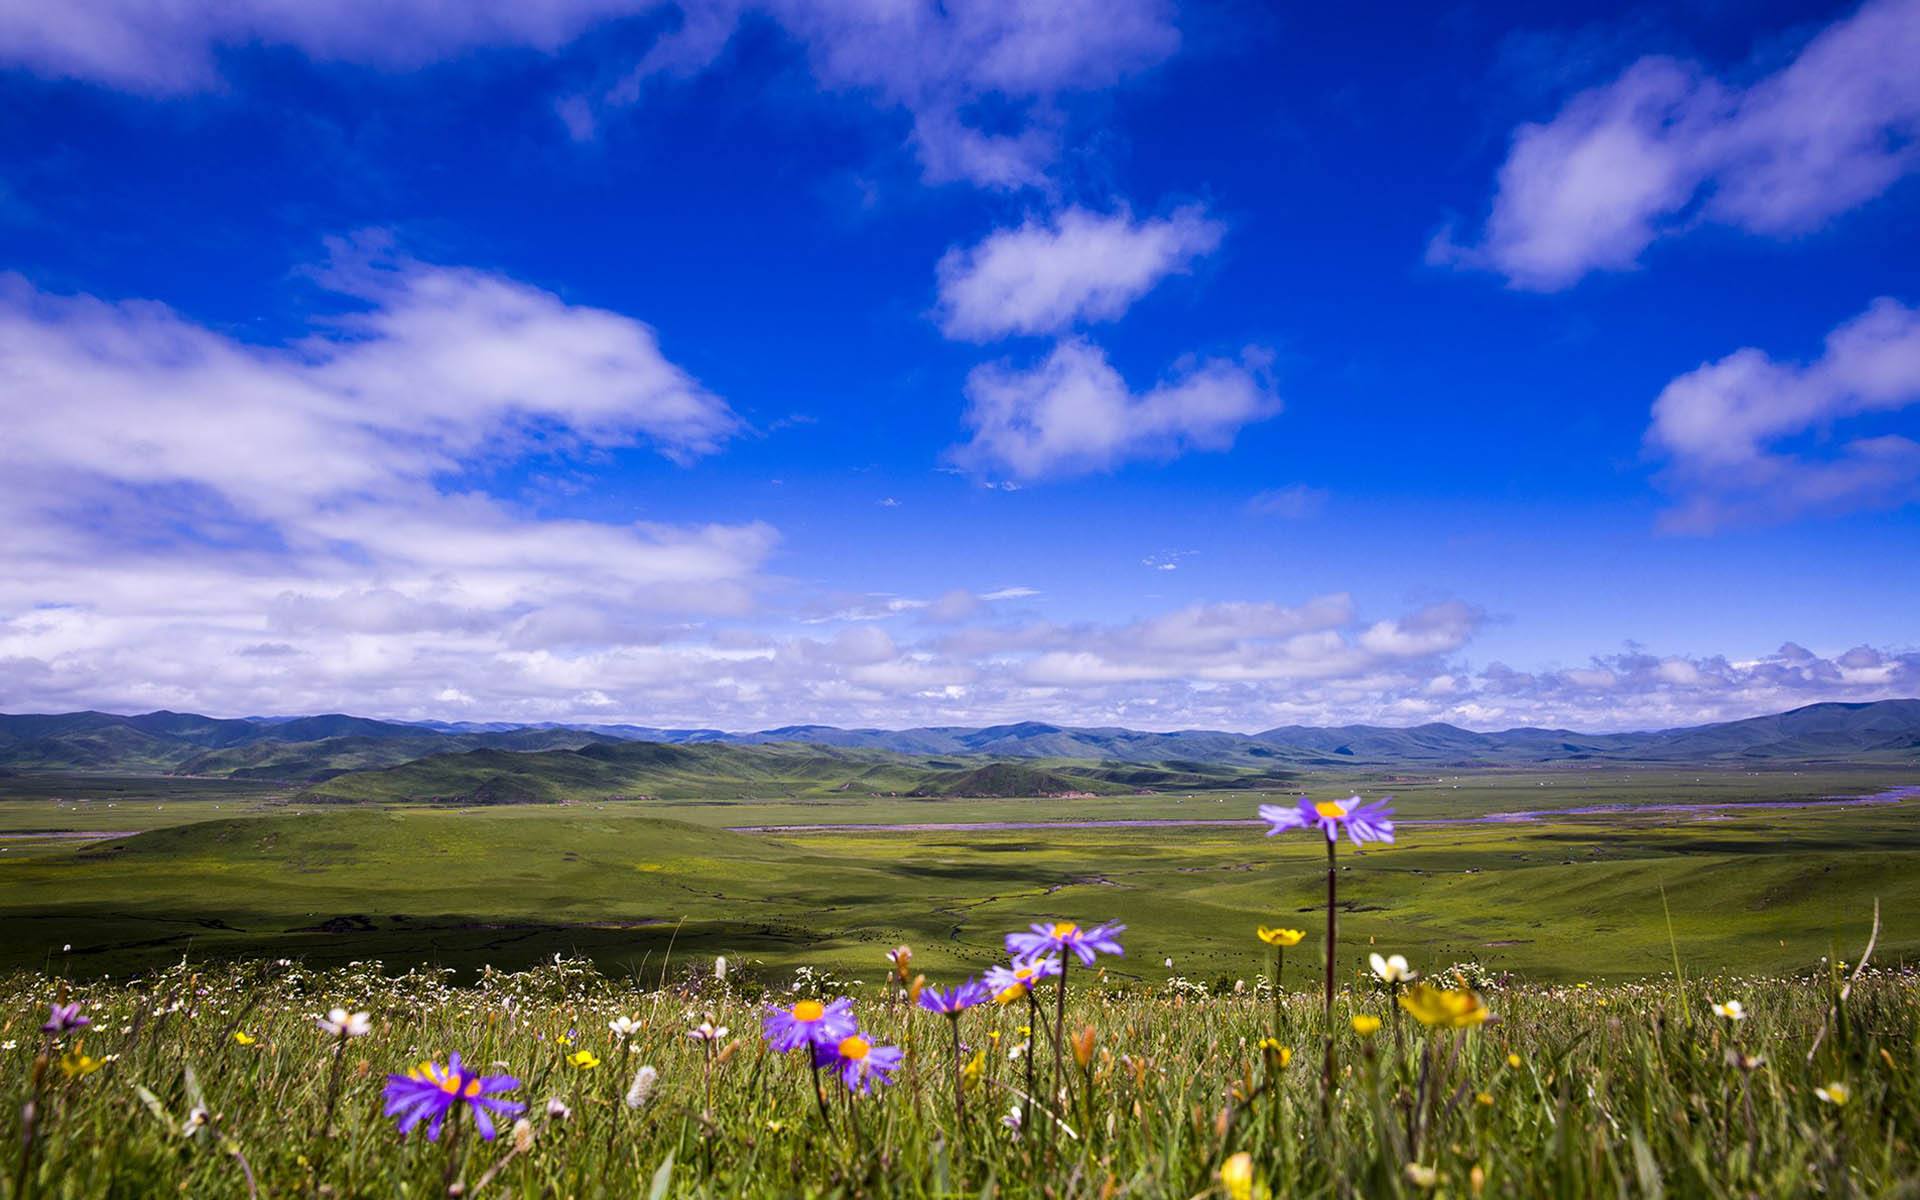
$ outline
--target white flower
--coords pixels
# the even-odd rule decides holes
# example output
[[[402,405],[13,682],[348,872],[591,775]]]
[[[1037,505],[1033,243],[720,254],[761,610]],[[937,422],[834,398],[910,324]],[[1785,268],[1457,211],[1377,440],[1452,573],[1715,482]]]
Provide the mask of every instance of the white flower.
[[[571,1109],[557,1096],[548,1098],[546,1105],[546,1114],[550,1119],[565,1120],[571,1117]]]
[[[608,1027],[618,1039],[624,1040],[639,1031],[642,1027],[640,1022],[622,1014],[608,1023]]]
[[[658,1073],[652,1065],[642,1065],[634,1077],[625,1097],[625,1103],[629,1108],[638,1109],[647,1104],[658,1078]]]
[[[714,965],[714,977],[716,981],[724,983],[726,979],[728,970],[728,959],[723,955],[716,957]]]
[[[333,1008],[325,1017],[317,1020],[319,1027],[325,1032],[333,1036],[343,1038],[354,1038],[367,1035],[370,1031],[371,1026],[369,1013],[363,1011],[350,1013],[345,1008]]]
[[[1370,954],[1370,965],[1374,974],[1383,981],[1390,983],[1397,983],[1410,981],[1418,975],[1412,970],[1404,956],[1396,955],[1384,957],[1377,953]]]
[[[534,1129],[532,1123],[524,1117],[515,1122],[512,1128],[512,1142],[515,1153],[525,1154],[531,1150],[534,1140]]]
[[[1849,1101],[1851,1097],[1850,1088],[1844,1082],[1836,1081],[1828,1084],[1824,1087],[1816,1087],[1814,1091],[1817,1097],[1823,1101],[1836,1107],[1844,1107]]]
[[[1022,1128],[1023,1120],[1022,1108],[1018,1103],[1014,1103],[1010,1108],[1007,1114],[1001,1119],[1001,1123],[1011,1130],[1017,1138]]]
[[[1712,1003],[1712,1010],[1717,1014],[1732,1021],[1740,1021],[1746,1019],[1747,1014],[1741,1001],[1736,999],[1721,1003]]]
[[[710,1014],[699,1026],[689,1031],[688,1036],[696,1040],[712,1042],[725,1038],[729,1032],[729,1028],[723,1025],[716,1028]]]
[[[209,1121],[210,1115],[207,1109],[201,1106],[195,1106],[190,1112],[181,1129],[181,1136],[188,1138],[196,1136],[199,1132]]]

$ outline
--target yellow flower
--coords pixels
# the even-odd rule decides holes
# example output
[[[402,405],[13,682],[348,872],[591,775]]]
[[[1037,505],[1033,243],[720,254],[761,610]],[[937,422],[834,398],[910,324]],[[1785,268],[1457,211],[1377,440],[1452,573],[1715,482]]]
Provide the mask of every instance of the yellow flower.
[[[1272,1037],[1265,1037],[1259,1044],[1259,1049],[1266,1055],[1274,1060],[1278,1066],[1283,1068],[1289,1065],[1292,1057],[1292,1051]]]
[[[233,1035],[234,1041],[242,1046],[250,1046],[256,1043],[257,1039],[243,1031],[235,1031]]]
[[[1713,1011],[1718,1015],[1729,1020],[1737,1022],[1746,1019],[1747,1014],[1741,1001],[1736,999],[1721,1003],[1715,1003],[1711,1005]]]
[[[1482,1024],[1490,1014],[1481,997],[1470,989],[1450,990],[1417,984],[1398,997],[1400,1006],[1425,1025],[1452,1028],[1470,1028]]]
[[[1523,1061],[1520,1055],[1510,1052],[1506,1057],[1506,1062],[1509,1068],[1518,1069],[1523,1065]]]
[[[1301,942],[1306,935],[1306,931],[1263,926],[1256,928],[1259,939],[1268,944],[1279,947],[1291,947]]]
[[[65,1052],[60,1059],[58,1064],[63,1075],[70,1079],[83,1077],[96,1071],[105,1065],[105,1060],[92,1057],[76,1048]]]
[[[588,1049],[584,1048],[567,1057],[566,1061],[580,1069],[591,1069],[600,1065],[601,1060]]]
[[[1851,1097],[1850,1088],[1844,1082],[1834,1081],[1823,1087],[1817,1087],[1813,1090],[1819,1099],[1838,1108],[1843,1107],[1848,1103]]]
[[[1226,1160],[1219,1169],[1219,1179],[1230,1200],[1251,1200],[1254,1184],[1254,1172],[1250,1153],[1244,1151],[1235,1154]]]
[[[1476,1092],[1476,1102],[1483,1106],[1492,1106],[1494,1102],[1494,1098],[1492,1094],[1484,1091]]]
[[[1437,1184],[1439,1176],[1436,1168],[1410,1162],[1405,1165],[1405,1174],[1409,1182],[1420,1189],[1431,1189]]]
[[[984,1049],[979,1049],[965,1065],[962,1070],[963,1080],[966,1084],[973,1084],[981,1078],[984,1072],[986,1060],[986,1054]]]
[[[1354,1032],[1363,1038],[1373,1036],[1381,1027],[1382,1023],[1379,1017],[1368,1014],[1361,1014],[1353,1017],[1351,1023]]]

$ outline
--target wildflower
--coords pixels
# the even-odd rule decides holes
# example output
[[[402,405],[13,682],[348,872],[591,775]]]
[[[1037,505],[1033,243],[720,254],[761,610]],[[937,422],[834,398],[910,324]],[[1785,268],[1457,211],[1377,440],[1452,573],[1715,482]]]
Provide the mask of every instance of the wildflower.
[[[899,979],[904,983],[907,979],[907,974],[912,958],[912,950],[906,944],[902,944],[886,952],[886,957]]]
[[[566,1057],[566,1061],[577,1068],[585,1070],[594,1068],[600,1065],[601,1060],[588,1049],[583,1048]]]
[[[1405,957],[1397,954],[1386,958],[1373,952],[1370,956],[1370,965],[1374,975],[1383,981],[1392,984],[1410,982],[1416,978],[1418,973],[1410,968]]]
[[[571,1117],[572,1112],[569,1106],[556,1096],[548,1099],[545,1106],[545,1112],[549,1119],[565,1121]]]
[[[1032,960],[1010,967],[997,966],[988,968],[985,974],[986,985],[992,990],[994,1000],[1003,1005],[1020,999],[1041,980],[1061,974],[1061,961],[1057,956]]]
[[[1405,1165],[1404,1171],[1409,1182],[1415,1186],[1424,1190],[1435,1187],[1439,1177],[1437,1169],[1433,1167],[1411,1162]]]
[[[1278,805],[1261,805],[1259,816],[1270,823],[1269,837],[1291,830],[1318,826],[1330,841],[1336,840],[1343,827],[1356,846],[1369,841],[1394,842],[1391,797],[1364,804],[1356,794],[1345,801],[1326,801],[1315,803],[1303,796],[1294,807]]]
[[[1305,931],[1270,927],[1262,925],[1257,928],[1257,936],[1266,944],[1282,948],[1295,946],[1306,937]]]
[[[621,1015],[610,1021],[608,1027],[618,1040],[623,1041],[637,1033],[643,1028],[642,1023],[625,1015]]]
[[[210,1120],[210,1113],[204,1106],[195,1106],[190,1111],[181,1128],[181,1136],[189,1139],[195,1137]]]
[[[1506,1062],[1509,1068],[1518,1069],[1523,1065],[1523,1060],[1519,1054],[1510,1052],[1506,1057]]]
[[[712,1042],[726,1037],[730,1029],[726,1026],[715,1026],[710,1013],[701,1025],[689,1031],[688,1036],[693,1039],[704,1042]]]
[[[1125,925],[1111,922],[1088,930],[1072,922],[1058,921],[1049,923],[1037,923],[1030,926],[1031,932],[1008,934],[1005,939],[1006,950],[1018,963],[1070,951],[1085,965],[1093,965],[1097,954],[1123,955],[1123,950],[1115,935],[1125,931]]]
[[[1731,1021],[1738,1022],[1746,1019],[1747,1014],[1741,1001],[1736,999],[1721,1003],[1711,1003],[1712,1010],[1718,1015]]]
[[[642,1065],[636,1073],[624,1098],[628,1108],[638,1109],[644,1106],[650,1098],[658,1079],[658,1073],[652,1065]]]
[[[1071,1038],[1072,1051],[1076,1064],[1084,1070],[1090,1065],[1096,1038],[1096,1029],[1089,1024]]]
[[[1264,1055],[1273,1060],[1278,1066],[1283,1068],[1291,1064],[1292,1051],[1271,1036],[1262,1039],[1258,1047]]]
[[[815,1064],[837,1072],[849,1090],[858,1093],[870,1092],[874,1083],[891,1084],[893,1073],[899,1069],[905,1055],[898,1047],[873,1045],[869,1040],[856,1032],[847,1036],[831,1047],[815,1046]]]
[[[807,1046],[834,1045],[857,1030],[851,1000],[841,997],[827,1004],[811,999],[798,1000],[789,1010],[770,1005],[764,1020],[764,1036],[776,1051],[788,1052]]]
[[[1010,1106],[1008,1113],[1001,1118],[1001,1123],[1009,1129],[1017,1139],[1020,1135],[1023,1124],[1023,1115],[1021,1106],[1016,1102]]]
[[[727,977],[729,965],[726,956],[716,956],[714,967],[714,977],[716,981],[725,984]]]
[[[1453,1028],[1467,1028],[1481,1025],[1490,1015],[1481,997],[1470,989],[1451,990],[1435,988],[1424,984],[1417,984],[1399,997],[1399,1005],[1425,1025]]]
[[[977,979],[969,979],[945,991],[932,987],[923,988],[918,998],[919,1006],[931,1012],[943,1015],[954,1015],[967,1008],[983,1003],[992,998],[992,994],[986,984]]]
[[[1483,1106],[1488,1107],[1492,1106],[1494,1102],[1494,1098],[1491,1093],[1484,1091],[1478,1091],[1475,1096],[1476,1102]]]
[[[962,1069],[963,1080],[968,1084],[972,1084],[978,1081],[984,1073],[986,1061],[986,1053],[984,1049],[978,1049],[973,1056]]]
[[[1379,1017],[1369,1014],[1360,1014],[1354,1016],[1351,1021],[1352,1028],[1356,1034],[1363,1038],[1370,1037],[1379,1031],[1382,1025],[1382,1021]]]
[[[244,1047],[256,1044],[258,1039],[253,1036],[241,1031],[236,1030],[233,1034],[233,1040],[238,1044]]]
[[[1748,1055],[1733,1047],[1729,1047],[1725,1053],[1725,1059],[1728,1064],[1745,1072],[1751,1072],[1764,1066],[1766,1062],[1765,1055]]]
[[[1836,1080],[1823,1087],[1814,1087],[1815,1095],[1821,1100],[1838,1108],[1844,1107],[1851,1099],[1851,1091],[1847,1084]]]
[[[85,1077],[100,1069],[109,1060],[91,1057],[78,1049],[66,1051],[61,1057],[58,1064],[63,1075],[70,1079]]]
[[[80,1004],[76,1002],[68,1004],[51,1004],[49,1019],[40,1027],[45,1034],[59,1035],[85,1028],[92,1024],[91,1019],[80,1014]]]
[[[366,1012],[349,1013],[345,1008],[335,1008],[330,1010],[326,1017],[317,1019],[318,1026],[325,1032],[333,1036],[343,1038],[355,1038],[367,1035],[370,1031],[370,1015]]]
[[[1218,1174],[1222,1186],[1230,1200],[1251,1200],[1253,1195],[1254,1171],[1250,1153],[1243,1151],[1230,1156],[1219,1169]]]
[[[525,1118],[517,1119],[512,1128],[512,1140],[514,1152],[520,1154],[528,1153],[532,1148],[534,1140],[534,1128],[531,1122]]]
[[[404,1136],[423,1120],[428,1120],[427,1140],[436,1141],[448,1113],[458,1105],[466,1105],[482,1138],[491,1141],[496,1133],[491,1117],[493,1113],[516,1114],[525,1110],[523,1103],[497,1098],[497,1094],[518,1089],[519,1079],[505,1075],[481,1075],[468,1069],[456,1052],[445,1066],[428,1059],[404,1074],[390,1074],[384,1091],[385,1115],[398,1118],[398,1131]]]

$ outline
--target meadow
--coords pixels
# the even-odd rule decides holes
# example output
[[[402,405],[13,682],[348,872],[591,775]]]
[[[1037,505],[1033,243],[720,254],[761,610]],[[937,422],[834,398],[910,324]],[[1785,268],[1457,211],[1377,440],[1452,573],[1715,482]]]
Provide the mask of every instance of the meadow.
[[[1313,848],[1245,824],[1084,828],[1072,821],[1159,819],[1250,821],[1263,796],[1239,792],[1057,799],[723,798],[458,808],[430,805],[306,805],[285,789],[178,779],[140,799],[139,782],[84,778],[10,783],[0,803],[0,967],[53,969],[82,978],[234,956],[297,957],[319,966],[372,958],[404,966],[523,967],[562,952],[591,958],[613,976],[652,971],[671,944],[684,954],[727,955],[746,970],[789,971],[802,965],[862,974],[888,945],[909,941],[930,965],[954,970],[994,952],[1001,929],[1060,907],[1127,923],[1162,952],[1114,965],[1131,983],[1158,987],[1169,971],[1218,982],[1239,977],[1246,914],[1308,914],[1319,901],[1321,870]],[[1431,956],[1552,980],[1632,979],[1665,968],[1671,930],[1697,970],[1794,972],[1862,938],[1876,897],[1887,915],[1881,954],[1896,963],[1920,950],[1920,835],[1906,803],[1637,813],[1644,805],[1794,802],[1870,794],[1912,781],[1911,772],[1696,772],[1604,770],[1319,779],[1308,786],[1395,790],[1406,836],[1342,860],[1353,884],[1343,916],[1357,968],[1372,937],[1421,946]],[[855,825],[1030,821],[1055,821],[1042,829],[876,830]],[[21,834],[118,831],[138,835],[86,843]],[[827,824],[821,833],[733,833],[733,828]],[[1522,810],[1549,814],[1523,822],[1471,823],[1474,818]]]
[[[1337,947],[1327,987],[1325,838],[1264,835],[1257,792],[988,799],[781,795],[512,805],[332,804],[252,783],[79,777],[0,780],[0,1063],[16,1101],[10,1195],[1018,1195],[1051,1196],[1895,1194],[1920,1187],[1920,1087],[1915,1087],[1920,839],[1908,799],[1842,804],[1912,783],[1886,771],[1607,770],[1319,779],[1397,795],[1398,840],[1338,845]],[[983,995],[950,1019],[915,1003],[1009,958],[1006,934],[1063,917],[1125,926],[1091,966],[1069,959],[1069,982]],[[836,1058],[824,1072],[762,1038],[767,1013],[846,995],[880,1072],[850,1093]],[[431,1100],[468,1093],[434,1089],[455,1052],[505,1104],[492,1141],[460,1100],[442,1139],[400,1134],[382,1096],[414,1070]],[[1257,926],[1297,930],[1297,944],[1276,952],[1255,935]],[[1191,822],[1149,827],[1086,824],[1143,819]],[[1397,979],[1396,953],[1424,978]],[[1845,965],[1871,942],[1872,968]]]
[[[168,968],[133,984],[14,974],[0,986],[0,1060],[16,1114],[31,1096],[30,1136],[9,1138],[7,1197],[183,1194],[195,1196],[913,1196],[1184,1197],[1496,1195],[1617,1196],[1900,1195],[1920,1185],[1920,1089],[1914,1032],[1920,977],[1868,970],[1838,1004],[1834,977],[1666,979],[1611,985],[1479,984],[1439,971],[1436,984],[1482,1008],[1426,1024],[1372,978],[1343,980],[1329,1021],[1315,985],[1311,933],[1277,1006],[1266,989],[1265,949],[1247,928],[1240,939],[1247,989],[1218,995],[1187,981],[1150,989],[1117,986],[1096,968],[1075,970],[1056,1055],[1052,984],[1005,1004],[987,1001],[949,1018],[916,1005],[896,975],[850,989],[861,1031],[877,1055],[898,1047],[899,1063],[854,1093],[838,1072],[810,1070],[807,1052],[779,1053],[761,1033],[766,1013],[842,992],[843,982],[807,970],[766,987],[681,959],[654,981],[612,980],[576,959],[456,985],[441,971],[389,975],[373,963],[317,971],[295,964]],[[393,1075],[457,1054],[488,1077],[489,1098],[524,1108],[493,1112],[493,1140],[457,1103],[438,1139],[400,1132],[382,1102]],[[46,1035],[38,1027],[60,998],[90,1025]],[[1130,959],[1158,952],[1126,933]]]

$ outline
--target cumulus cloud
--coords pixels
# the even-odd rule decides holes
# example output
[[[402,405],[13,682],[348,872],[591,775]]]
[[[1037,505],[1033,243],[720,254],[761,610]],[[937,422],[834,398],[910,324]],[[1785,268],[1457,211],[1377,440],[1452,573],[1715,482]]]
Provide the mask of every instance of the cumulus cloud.
[[[1239,363],[1216,359],[1187,364],[1173,376],[1143,393],[1134,393],[1098,347],[1075,338],[1059,343],[1041,363],[1026,370],[1004,363],[979,366],[968,376],[966,421],[973,437],[951,453],[958,465],[978,472],[1003,471],[1021,481],[1110,470],[1130,460],[1171,458],[1189,451],[1225,451],[1243,427],[1276,414],[1281,406],[1265,376],[1266,354],[1250,348]]]
[[[172,95],[219,87],[219,54],[248,45],[290,46],[313,58],[406,70],[481,49],[512,48],[554,53],[609,20],[643,18],[669,27],[635,63],[603,66],[612,86],[556,99],[554,111],[575,139],[593,138],[606,112],[637,102],[649,80],[687,78],[714,64],[747,18],[771,21],[801,45],[817,81],[830,89],[858,94],[908,118],[908,137],[930,182],[965,181],[1003,189],[1040,185],[1059,150],[1059,97],[1069,93],[1103,89],[1172,55],[1180,42],[1169,0],[1057,0],[1039,5],[1013,0],[915,0],[878,6],[863,0],[514,0],[367,0],[306,4],[270,0],[190,0],[162,5],[135,0],[64,0],[60,3],[0,5],[0,63],[149,94]],[[1004,110],[989,128],[973,112],[984,101]]]
[[[1224,226],[1191,205],[1162,218],[1137,221],[1124,209],[1105,215],[1074,206],[1046,221],[1029,220],[1016,228],[998,230],[974,246],[950,249],[937,265],[942,330],[951,338],[983,341],[1014,334],[1054,333],[1085,322],[1114,320],[1167,275],[1187,271],[1196,259],[1215,250],[1224,234]]]
[[[346,244],[316,277],[348,297],[353,310],[287,345],[246,344],[155,303],[48,294],[13,276],[0,283],[0,524],[0,647],[49,698],[107,688],[178,704],[218,687],[246,711],[287,710],[318,690],[365,686],[370,699],[431,696],[449,686],[486,697],[484,680],[450,682],[460,660],[500,664],[572,641],[658,640],[630,613],[737,614],[753,607],[758,569],[777,539],[768,525],[623,524],[530,515],[474,484],[475,472],[543,455],[644,445],[682,461],[714,451],[739,424],[727,405],[666,358],[648,326],[481,271],[431,265]]]
[[[1872,0],[1824,29],[1785,64],[1745,85],[1716,77],[1699,64],[1662,57],[1642,58],[1611,82],[1576,95],[1551,121],[1521,125],[1499,174],[1491,212],[1477,244],[1461,246],[1445,231],[1429,247],[1429,260],[1494,270],[1523,289],[1549,291],[1570,286],[1591,271],[1630,269],[1653,241],[1708,221],[1772,237],[1802,233],[1881,194],[1920,160],[1920,0]]]
[[[1646,443],[1667,461],[1664,479],[1679,501],[1662,521],[1676,531],[1704,532],[1732,522],[1781,519],[1805,512],[1828,512],[1905,503],[1920,495],[1920,442],[1892,433],[1840,437],[1834,427],[1851,418],[1903,409],[1920,402],[1920,310],[1883,297],[1829,333],[1821,357],[1804,364],[1778,362],[1761,350],[1747,347],[1672,380],[1655,401]],[[1816,444],[1803,446],[1811,433],[1820,435]]]

